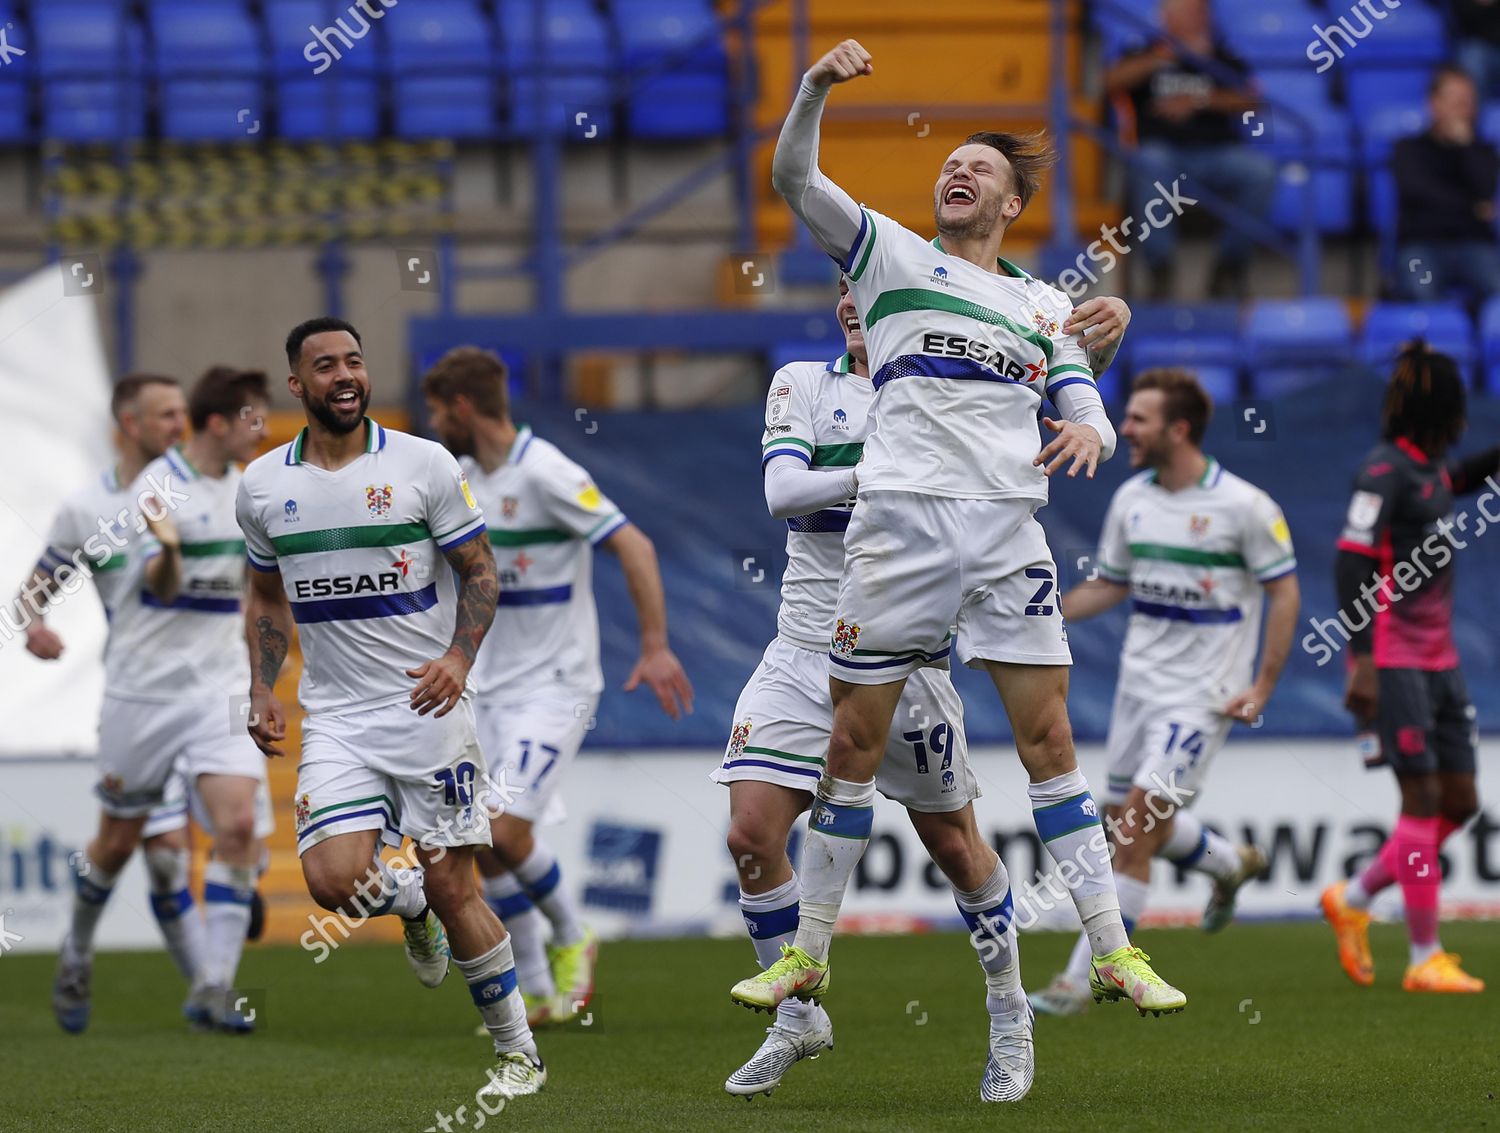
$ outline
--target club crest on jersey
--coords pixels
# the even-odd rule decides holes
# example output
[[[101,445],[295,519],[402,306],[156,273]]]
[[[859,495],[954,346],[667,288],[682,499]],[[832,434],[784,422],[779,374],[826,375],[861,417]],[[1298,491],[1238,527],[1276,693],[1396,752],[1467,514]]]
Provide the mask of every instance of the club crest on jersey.
[[[502,518],[509,520],[514,518],[518,512],[519,501],[517,497],[506,496],[501,498],[501,510]]]
[[[1033,313],[1032,322],[1035,329],[1044,336],[1051,337],[1056,335],[1060,326],[1057,320],[1049,316],[1044,312],[1038,310]]]
[[[295,806],[295,823],[297,832],[299,833],[310,823],[311,813],[310,796],[305,793],[298,797]]]
[[[284,518],[286,523],[293,523],[300,522],[300,518],[298,514],[298,506],[295,499],[287,499],[284,504]]]
[[[1211,516],[1194,514],[1190,516],[1189,525],[1189,536],[1194,539],[1202,539],[1207,535],[1211,521]]]
[[[935,267],[930,277],[930,280],[943,286],[948,286],[948,271],[944,266],[940,265]]]
[[[832,641],[832,652],[836,655],[846,657],[851,656],[855,650],[861,627],[857,624],[846,623],[843,619],[838,619]]]
[[[731,758],[737,758],[744,753],[753,725],[748,719],[733,726],[729,743],[728,753]]]
[[[392,485],[387,484],[379,487],[371,485],[366,487],[366,500],[369,513],[372,518],[384,518],[389,514],[393,500],[393,489]]]

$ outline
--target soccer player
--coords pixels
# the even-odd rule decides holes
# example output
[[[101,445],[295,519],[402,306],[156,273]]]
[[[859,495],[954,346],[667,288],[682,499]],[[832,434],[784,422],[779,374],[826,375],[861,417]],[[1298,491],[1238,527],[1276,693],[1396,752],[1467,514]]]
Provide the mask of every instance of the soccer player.
[[[845,337],[846,354],[831,363],[796,362],[776,372],[768,392],[762,450],[765,497],[771,513],[789,525],[778,632],[739,698],[724,760],[711,777],[729,787],[731,823],[727,841],[739,874],[741,910],[762,968],[770,968],[792,941],[798,924],[799,883],[785,849],[792,824],[810,806],[827,751],[833,718],[827,656],[856,483],[855,470],[868,436],[873,393],[863,332],[846,281],[841,279],[836,314]],[[1032,1059],[1007,872],[998,855],[980,836],[971,803],[980,793],[968,762],[961,702],[946,669],[922,667],[907,681],[876,780],[880,792],[905,805],[914,828],[951,883],[986,977],[991,1044],[980,1097],[993,1102],[1023,1095],[1032,1077]],[[724,1085],[729,1093],[748,1098],[774,1090],[792,1064],[832,1049],[832,1025],[820,1002],[784,999],[761,1047]],[[1108,341],[1122,334],[1130,312],[1118,299],[1096,299],[1078,309],[1083,322],[1096,319]]]
[[[1056,571],[1034,512],[1045,501],[1047,476],[1064,467],[1091,475],[1114,441],[1081,339],[1064,333],[1072,307],[1064,295],[998,258],[1005,229],[1034,194],[1046,157],[1028,140],[994,132],[972,136],[945,161],[934,190],[937,239],[931,243],[852,200],[817,169],[818,119],[831,84],[871,73],[870,55],[847,39],[806,72],[776,148],[772,181],[820,244],[846,271],[868,347],[876,419],[858,473],[858,505],[851,517],[830,653],[835,724],[805,843],[799,923],[795,942],[771,968],[731,989],[735,1001],[770,1009],[792,994],[816,997],[826,988],[830,940],[844,891],[868,841],[876,776],[906,679],[919,668],[948,660],[956,621],[960,660],[989,671],[1011,720],[1040,836],[1055,859],[1075,859],[1070,892],[1095,952],[1093,986],[1108,998],[1129,998],[1140,1011],[1180,1011],[1187,998],[1157,976],[1125,934],[1098,812],[1076,763],[1065,703],[1070,657],[1055,592]],[[1065,418],[1044,420],[1056,438],[1040,447],[1035,414],[1045,393]]]
[[[130,374],[117,381],[110,397],[117,462],[93,483],[66,499],[50,527],[45,554],[16,603],[30,605],[25,647],[44,662],[59,659],[65,648],[62,638],[46,622],[47,603],[59,594],[58,584],[90,538],[103,539],[99,523],[110,526],[133,514],[137,500],[130,487],[148,464],[180,440],[187,423],[187,404],[176,378],[150,374]],[[187,806],[182,778],[175,775],[164,802],[151,812],[141,837],[152,907],[172,959],[190,985],[195,980],[203,949],[203,927],[189,887],[190,853],[186,827]],[[108,615],[130,590],[132,582],[124,532],[116,531],[118,542],[103,540],[77,561],[89,568],[89,576]],[[91,953],[95,918],[87,918],[80,947],[85,954]],[[87,1009],[69,1014],[79,1030],[87,1023]],[[83,973],[78,999],[88,1001],[88,973]]]
[[[487,519],[489,541],[497,558],[500,586],[495,624],[479,652],[474,673],[480,743],[492,765],[502,768],[511,797],[491,820],[492,850],[477,851],[486,897],[511,933],[518,977],[532,1026],[568,1021],[592,996],[597,940],[562,881],[556,855],[535,833],[535,826],[562,819],[561,786],[593,719],[603,684],[599,655],[599,627],[592,590],[592,551],[601,547],[618,555],[638,619],[642,651],[624,689],[648,685],[672,720],[692,707],[692,687],[668,644],[664,592],[652,542],[598,489],[588,472],[550,443],[511,421],[505,363],[491,352],[464,346],[447,352],[422,379],[433,430],[458,460]],[[543,921],[552,931],[549,948]]]
[[[216,854],[205,870],[203,938],[185,1014],[196,1027],[248,1031],[253,1025],[229,997],[244,944],[257,875],[256,795],[265,778],[264,762],[247,736],[231,724],[234,702],[246,678],[237,620],[246,573],[232,507],[241,462],[258,449],[266,404],[265,376],[219,368],[207,372],[190,393],[187,408],[194,433],[183,447],[167,450],[140,473],[140,520],[126,507],[103,521],[138,537],[126,545],[120,593],[110,605],[111,627],[106,648],[106,693],[100,721],[101,828],[80,866],[72,923],[62,948],[52,1001],[63,1028],[80,1032],[89,1022],[93,933],[114,885],[179,762],[207,814]],[[186,862],[179,859],[173,879],[186,891]]]
[[[1401,809],[1394,830],[1373,861],[1354,879],[1331,886],[1321,896],[1322,909],[1336,935],[1341,964],[1353,982],[1366,987],[1375,981],[1367,934],[1371,896],[1395,882],[1403,894],[1410,953],[1402,988],[1415,992],[1478,993],[1485,983],[1461,970],[1459,957],[1442,949],[1438,934],[1441,845],[1477,813],[1475,716],[1452,637],[1453,601],[1452,548],[1465,548],[1466,514],[1453,518],[1454,496],[1474,493],[1500,470],[1500,446],[1460,460],[1447,457],[1466,427],[1466,384],[1455,361],[1417,341],[1400,351],[1382,407],[1382,441],[1366,457],[1356,479],[1335,561],[1340,613],[1352,657],[1344,701],[1361,731],[1376,731],[1381,759],[1396,773]]]
[[[297,631],[305,663],[298,697],[305,712],[296,802],[298,851],[310,894],[322,906],[360,920],[372,912],[403,917],[409,957],[428,987],[444,980],[450,952],[493,1039],[498,1062],[483,1095],[507,1099],[537,1092],[547,1080],[519,996],[510,940],[475,884],[474,850],[491,842],[483,804],[488,776],[476,733],[467,677],[497,608],[498,582],[481,512],[457,463],[440,445],[383,427],[366,416],[371,387],[357,330],[344,320],[324,316],[301,323],[287,335],[288,389],[304,406],[307,424],[295,440],[259,458],[245,471],[237,507],[252,569],[245,629],[251,653],[251,734],[267,756],[281,756],[286,717],[272,689]],[[421,868],[394,870],[377,856],[381,841],[398,846],[403,835],[413,838]]]
[[[1264,712],[1291,648],[1300,601],[1289,529],[1279,508],[1265,493],[1227,470],[1200,449],[1213,402],[1190,372],[1157,368],[1137,375],[1121,429],[1133,468],[1144,469],[1119,487],[1106,514],[1095,579],[1069,590],[1060,600],[1068,622],[1088,619],[1131,597],[1132,605],[1107,744],[1106,823],[1114,843],[1114,874],[1127,933],[1145,910],[1153,855],[1207,874],[1215,881],[1202,926],[1216,932],[1231,920],[1238,888],[1267,869],[1265,852],[1253,845],[1235,846],[1203,825],[1189,807],[1234,721],[1253,723]],[[1081,935],[1065,971],[1030,998],[1036,1011],[1072,1015],[1088,1006],[1090,942]],[[1264,603],[1266,630],[1261,662],[1252,679]]]

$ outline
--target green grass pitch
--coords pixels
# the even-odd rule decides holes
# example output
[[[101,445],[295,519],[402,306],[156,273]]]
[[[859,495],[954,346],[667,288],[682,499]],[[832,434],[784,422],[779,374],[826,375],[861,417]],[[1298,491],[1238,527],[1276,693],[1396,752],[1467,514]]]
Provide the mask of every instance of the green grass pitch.
[[[539,1035],[553,1080],[543,1095],[514,1103],[485,1126],[519,1130],[765,1130],[919,1130],[1500,1129],[1500,951],[1494,924],[1447,924],[1444,945],[1464,953],[1492,990],[1477,997],[1412,996],[1399,990],[1405,939],[1400,926],[1376,927],[1377,986],[1358,990],[1342,976],[1325,926],[1305,923],[1237,925],[1216,938],[1185,930],[1143,931],[1138,941],[1191,997],[1185,1015],[1141,1019],[1126,1005],[1097,1006],[1080,1018],[1038,1019],[1036,1086],[1019,1107],[984,1106],[976,1099],[987,1034],[978,967],[962,935],[839,939],[827,1005],[835,1022],[835,1051],[794,1068],[773,1097],[746,1102],[722,1093],[722,1079],[757,1047],[766,1019],[730,1004],[727,988],[754,963],[745,941],[622,942],[605,945],[592,1025]],[[472,1101],[489,1061],[487,1041],[470,1033],[478,1020],[456,975],[435,992],[419,987],[396,946],[350,946],[318,965],[297,948],[248,949],[240,985],[262,991],[259,1034],[247,1038],[189,1035],[178,1014],[181,984],[162,953],[105,955],[96,964],[94,1023],[81,1038],[59,1032],[48,1008],[52,956],[0,956],[0,1130],[422,1131],[467,1103],[465,1130],[479,1127]],[[1023,939],[1023,964],[1031,985],[1060,967],[1072,938],[1048,933]]]

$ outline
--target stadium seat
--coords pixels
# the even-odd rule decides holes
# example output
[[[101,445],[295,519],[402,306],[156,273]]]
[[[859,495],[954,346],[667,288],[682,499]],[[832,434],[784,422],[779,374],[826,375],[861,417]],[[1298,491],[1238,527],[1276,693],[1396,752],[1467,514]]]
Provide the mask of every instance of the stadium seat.
[[[1306,3],[1283,0],[1279,3],[1221,3],[1215,6],[1216,21],[1220,33],[1231,49],[1255,67],[1281,65],[1286,66],[1305,65],[1311,28],[1324,15]]]
[[[544,123],[549,129],[581,139],[611,135],[614,126],[612,77],[618,68],[608,26],[586,0],[556,0],[546,6],[543,38],[537,38],[532,0],[505,0],[499,8],[500,54],[512,129],[521,136],[533,136]],[[540,68],[544,46],[549,76],[546,113],[538,104],[537,88],[533,81]]]
[[[1304,64],[1299,67],[1278,66],[1256,69],[1254,76],[1264,97],[1270,101],[1297,108],[1305,106],[1323,106],[1332,103],[1333,84],[1328,75],[1319,75]]]
[[[491,138],[495,132],[495,60],[491,25],[470,0],[425,0],[415,19],[386,21],[385,28],[389,50],[389,68],[395,79],[392,100],[396,133],[408,137],[443,137],[463,140]]]
[[[164,136],[189,140],[255,140],[269,133],[263,81],[265,58],[259,25],[254,22],[243,5],[187,5],[168,3],[154,5],[147,11],[153,49],[152,62],[158,85],[161,129]]]
[[[162,135],[170,138],[193,141],[255,141],[264,139],[269,132],[264,86],[256,79],[195,80],[177,79],[161,83],[159,108]]]
[[[31,120],[31,82],[33,71],[31,52],[23,56],[16,56],[0,69],[0,144],[30,141],[32,135]],[[29,38],[29,31],[20,24],[16,9],[11,4],[0,4],[0,27],[8,29],[8,42],[13,46],[19,46]]]
[[[148,93],[141,79],[82,78],[48,80],[41,87],[41,135],[45,139],[73,142],[103,142],[143,137],[146,129]]]
[[[1328,380],[1335,371],[1329,367],[1300,367],[1290,366],[1251,370],[1249,381],[1249,397],[1275,400],[1289,396]]]
[[[1240,312],[1237,304],[1145,304],[1135,309],[1123,349],[1133,371],[1160,365],[1216,366],[1238,366],[1242,352],[1240,341]]]
[[[1377,303],[1368,310],[1360,340],[1360,356],[1367,365],[1383,370],[1388,367],[1400,346],[1405,342],[1420,336],[1435,349],[1452,356],[1466,372],[1473,366],[1476,355],[1473,327],[1463,307],[1456,303],[1383,303]]]
[[[1500,295],[1486,302],[1481,311],[1478,322],[1478,346],[1482,362],[1481,371],[1484,387],[1491,395],[1500,392],[1500,344]]]
[[[1349,360],[1353,345],[1353,334],[1348,313],[1341,300],[1325,297],[1263,301],[1253,303],[1245,324],[1245,357],[1255,379],[1255,371],[1286,366],[1313,368],[1342,365]]]
[[[628,87],[627,126],[634,137],[655,140],[679,140],[722,135],[729,130],[729,100],[727,62],[717,21],[707,0],[625,0],[614,7]]]
[[[329,0],[270,0],[264,12],[279,136],[295,140],[328,139],[372,139],[381,131],[381,90],[375,78],[381,59],[383,40],[376,22],[361,40],[328,33],[342,17],[345,27],[357,32],[364,27],[341,9],[331,16]],[[324,32],[315,42],[311,33],[314,28]]]
[[[1389,106],[1425,106],[1431,75],[1430,67],[1422,66],[1353,70],[1344,75],[1348,104],[1357,110],[1360,118]]]
[[[139,23],[129,18],[123,5],[111,0],[49,0],[44,4],[33,4],[31,8],[31,33],[35,48],[35,65],[38,75],[45,81],[54,78],[120,78],[139,73],[144,59],[144,35]]]
[[[1328,27],[1341,17],[1348,21],[1344,26],[1365,34],[1351,46],[1345,46],[1341,65],[1349,71],[1389,68],[1394,65],[1426,65],[1429,69],[1443,61],[1449,52],[1447,31],[1442,14],[1432,6],[1408,0],[1396,7],[1382,6],[1383,18],[1369,21],[1359,14],[1350,14],[1350,8],[1340,3],[1330,4],[1330,12],[1318,13],[1320,26]]]

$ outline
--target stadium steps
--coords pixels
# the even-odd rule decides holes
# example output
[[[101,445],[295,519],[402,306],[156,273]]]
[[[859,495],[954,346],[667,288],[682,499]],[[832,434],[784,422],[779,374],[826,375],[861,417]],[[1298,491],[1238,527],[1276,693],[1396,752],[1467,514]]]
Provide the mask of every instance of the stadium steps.
[[[935,172],[958,139],[982,128],[1021,132],[1044,128],[1051,46],[1047,4],[1035,0],[1002,6],[981,0],[937,0],[917,6],[872,6],[849,0],[809,0],[808,62],[851,33],[873,54],[876,80],[841,85],[822,123],[823,170],[871,206],[919,232],[930,229]],[[757,128],[775,128],[784,117],[798,79],[791,3],[781,0],[762,9],[754,20],[754,50],[758,90],[752,118]],[[1079,228],[1086,231],[1121,216],[1119,206],[1106,201],[1101,192],[1104,156],[1093,142],[1078,140],[1070,145]],[[761,247],[782,247],[792,236],[794,219],[769,184],[774,137],[757,149],[755,164],[756,228]],[[1015,225],[1015,235],[1024,242],[1048,239],[1052,224],[1050,195],[1044,191]],[[1032,103],[1040,112],[1030,117],[987,115],[982,107]],[[1069,72],[1080,75],[1083,37],[1074,30],[1067,45]],[[1072,107],[1075,116],[1098,123],[1101,111],[1095,99],[1077,98]]]

